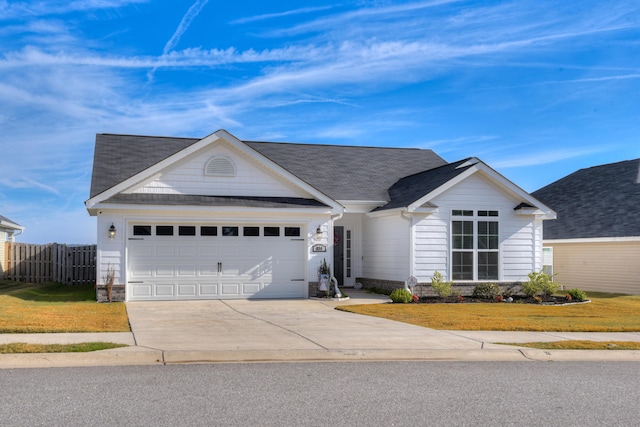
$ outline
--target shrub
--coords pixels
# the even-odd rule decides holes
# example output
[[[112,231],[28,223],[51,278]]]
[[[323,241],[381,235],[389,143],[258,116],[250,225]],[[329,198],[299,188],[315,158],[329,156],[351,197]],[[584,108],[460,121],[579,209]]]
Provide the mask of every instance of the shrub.
[[[583,291],[579,289],[575,288],[575,289],[568,290],[567,293],[571,298],[572,300],[579,301],[583,301],[587,299],[587,294]]]
[[[481,283],[476,286],[473,291],[472,297],[477,298],[490,299],[494,299],[501,295],[502,293],[500,288],[497,284],[493,283]]]
[[[453,283],[452,281],[446,282],[444,281],[442,275],[436,270],[433,275],[431,280],[431,284],[436,293],[439,297],[444,298],[450,296],[454,294],[454,290],[452,289]]]
[[[548,274],[541,272],[533,272],[528,274],[529,280],[528,282],[522,284],[522,292],[529,297],[533,297],[540,294],[543,296],[549,296],[557,292],[560,286],[558,283],[552,281],[550,276]]]
[[[413,298],[413,294],[409,291],[403,288],[398,288],[391,292],[389,296],[393,303],[407,303],[411,302]]]

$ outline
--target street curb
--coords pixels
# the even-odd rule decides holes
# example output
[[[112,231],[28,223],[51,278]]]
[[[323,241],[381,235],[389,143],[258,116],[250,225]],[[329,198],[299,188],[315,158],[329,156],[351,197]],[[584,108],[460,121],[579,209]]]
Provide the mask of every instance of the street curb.
[[[164,356],[165,364],[198,363],[268,362],[344,361],[523,361],[528,360],[517,350],[292,350],[255,351],[165,351]]]
[[[125,347],[121,348],[82,353],[40,353],[18,354],[0,354],[0,369],[25,368],[75,367],[100,366],[148,365],[163,364],[163,358],[162,351],[157,350],[143,349],[139,347]]]
[[[399,361],[435,361],[478,362],[521,362],[525,361],[538,362],[573,362],[596,361],[621,362],[640,362],[640,351],[634,350],[546,350],[523,348],[511,349],[455,350],[266,350],[244,351],[197,351],[179,350],[163,351],[134,346],[122,348],[83,353],[0,354],[0,369],[70,367],[195,364],[220,363],[271,363],[294,362]]]

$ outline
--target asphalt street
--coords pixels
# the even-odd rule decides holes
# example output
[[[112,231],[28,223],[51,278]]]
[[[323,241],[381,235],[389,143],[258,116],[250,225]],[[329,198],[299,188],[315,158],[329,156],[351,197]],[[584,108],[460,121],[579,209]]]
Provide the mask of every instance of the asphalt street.
[[[109,426],[118,425],[155,426],[454,426],[636,426],[640,417],[640,373],[635,362],[530,362],[332,362],[221,364],[0,370],[0,418],[4,426]]]

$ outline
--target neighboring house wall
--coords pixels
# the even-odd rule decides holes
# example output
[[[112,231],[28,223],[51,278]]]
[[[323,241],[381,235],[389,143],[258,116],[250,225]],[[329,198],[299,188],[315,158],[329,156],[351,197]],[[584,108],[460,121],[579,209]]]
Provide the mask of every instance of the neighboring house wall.
[[[567,289],[577,288],[587,291],[610,292],[640,295],[640,238],[616,239],[581,239],[556,241],[552,240],[545,241],[545,247],[552,247],[555,276],[555,280]]]
[[[6,249],[7,233],[1,230],[0,231],[0,280],[4,279],[5,275],[6,267],[5,262],[6,262],[5,258],[6,256]]]
[[[362,277],[371,279],[404,281],[412,274],[410,270],[410,247],[409,243],[410,221],[397,214],[387,216],[365,217],[363,221],[363,235],[362,239],[363,253],[363,262]]]

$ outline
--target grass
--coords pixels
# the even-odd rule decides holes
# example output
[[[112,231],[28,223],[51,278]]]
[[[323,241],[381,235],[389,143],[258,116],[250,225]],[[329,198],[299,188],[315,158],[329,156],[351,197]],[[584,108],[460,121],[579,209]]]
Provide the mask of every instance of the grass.
[[[567,341],[545,342],[515,343],[497,343],[497,344],[518,346],[549,350],[640,350],[640,342],[626,341],[601,341],[603,342],[584,340],[565,340]]]
[[[599,293],[588,293],[592,303],[563,306],[544,306],[531,304],[499,303],[449,304],[377,304],[342,306],[338,310],[385,318],[439,330],[483,330],[506,331],[546,331],[569,332],[631,332],[640,331],[640,296]]]
[[[89,342],[87,343],[61,344],[37,344],[15,343],[0,345],[0,354],[33,353],[52,353],[75,352],[89,352],[124,347],[128,346],[124,344],[120,344],[101,342]]]
[[[125,303],[96,303],[93,286],[70,286],[53,283],[41,284],[35,284],[0,280],[0,333],[52,333],[75,332],[126,332],[130,331]]]

